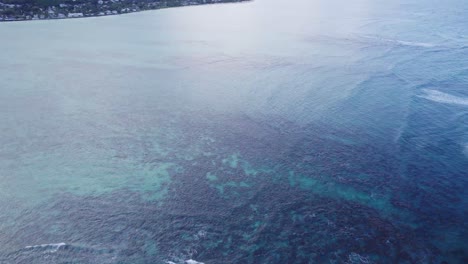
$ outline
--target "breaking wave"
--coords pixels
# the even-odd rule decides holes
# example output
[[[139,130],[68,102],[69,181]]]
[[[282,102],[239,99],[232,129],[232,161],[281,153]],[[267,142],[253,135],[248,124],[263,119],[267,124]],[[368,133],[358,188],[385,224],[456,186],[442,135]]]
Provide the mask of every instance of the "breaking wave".
[[[182,263],[187,264],[204,264],[203,262],[199,262],[195,260],[191,259],[187,259],[189,260],[186,260]],[[166,264],[177,264],[176,262],[170,261],[166,261]]]
[[[205,264],[203,262],[199,262],[192,259],[190,259],[186,261],[185,260],[186,264]]]
[[[62,247],[66,246],[68,244],[61,242],[63,243],[59,243],[43,244],[30,246],[26,246],[25,249],[39,249],[37,248],[49,250],[49,252],[55,252],[59,250]]]
[[[367,39],[384,43],[399,45],[404,46],[420,47],[429,48],[436,47],[437,45],[432,43],[422,42],[405,41],[401,40],[384,38],[371,36],[365,36],[362,38]]]
[[[428,48],[437,46],[436,45],[431,43],[417,42],[406,41],[394,40],[387,40],[385,41],[394,42],[400,45],[406,46],[423,47]]]
[[[440,103],[451,104],[459,105],[468,106],[468,98],[466,97],[461,97],[450,94],[435,90],[429,89],[423,89],[424,94],[417,96],[419,97],[436,102]]]

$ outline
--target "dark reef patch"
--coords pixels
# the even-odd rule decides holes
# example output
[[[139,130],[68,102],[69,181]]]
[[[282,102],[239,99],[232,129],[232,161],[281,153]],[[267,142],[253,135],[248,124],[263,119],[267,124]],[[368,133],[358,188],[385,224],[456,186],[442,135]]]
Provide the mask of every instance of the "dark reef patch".
[[[372,144],[374,139],[357,131],[335,131],[325,126],[300,127],[282,120],[256,121],[244,116],[214,116],[196,113],[191,116],[169,116],[178,121],[177,139],[159,147],[167,151],[164,156],[151,153],[150,142],[138,142],[120,149],[118,155],[125,157],[137,153],[143,163],[158,164],[162,161],[177,164],[176,168],[170,170],[171,181],[164,186],[167,190],[163,198],[158,200],[144,200],[144,194],[127,189],[96,195],[61,194],[17,220],[21,226],[16,232],[2,236],[1,242],[20,247],[63,242],[67,244],[52,251],[49,247],[25,248],[2,255],[3,263],[13,259],[18,263],[63,263],[72,259],[77,263],[163,263],[168,260],[178,263],[191,258],[207,263],[318,263],[326,261],[341,263],[439,263],[444,260],[466,260],[466,251],[461,248],[455,252],[446,252],[436,241],[441,238],[436,227],[463,226],[463,217],[457,211],[447,210],[436,200],[443,199],[456,203],[457,196],[448,189],[433,189],[445,186],[450,179],[444,178],[441,186],[428,189],[419,189],[419,183],[430,180],[431,174],[422,180],[416,177],[438,165],[417,157],[408,162],[408,168],[402,176],[400,156],[401,151],[382,143]],[[184,155],[189,150],[193,153]]]

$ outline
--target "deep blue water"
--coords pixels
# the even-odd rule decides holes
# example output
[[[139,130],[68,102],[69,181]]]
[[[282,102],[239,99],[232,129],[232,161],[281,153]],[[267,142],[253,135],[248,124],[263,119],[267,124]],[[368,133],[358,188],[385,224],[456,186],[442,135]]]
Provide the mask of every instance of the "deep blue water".
[[[0,263],[188,263],[468,263],[468,20],[468,2],[463,0],[433,1],[258,0],[253,2],[168,9],[120,16],[70,20],[0,23]]]

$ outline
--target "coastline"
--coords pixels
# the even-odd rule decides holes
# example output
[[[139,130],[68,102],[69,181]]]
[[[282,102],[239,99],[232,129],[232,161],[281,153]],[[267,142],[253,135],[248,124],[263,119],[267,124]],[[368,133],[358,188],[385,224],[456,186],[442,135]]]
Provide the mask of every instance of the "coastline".
[[[155,2],[149,3],[145,6],[137,8],[131,8],[132,6],[123,5],[124,8],[120,10],[105,10],[105,12],[93,13],[73,13],[71,12],[63,14],[63,13],[54,14],[54,16],[41,17],[37,14],[31,14],[19,17],[7,17],[9,18],[2,17],[0,12],[0,23],[5,22],[23,22],[28,21],[51,20],[73,19],[84,18],[107,16],[112,16],[129,14],[141,12],[146,11],[150,11],[162,9],[176,8],[194,6],[208,5],[219,4],[229,4],[236,3],[249,2],[253,0],[217,0],[213,2],[206,2],[206,0],[196,0],[194,1],[187,1],[179,2],[179,5],[168,6],[166,1],[162,6],[161,2]],[[49,6],[46,10],[54,10],[55,6]],[[113,2],[120,0],[109,0]],[[0,8],[2,3],[0,1]]]

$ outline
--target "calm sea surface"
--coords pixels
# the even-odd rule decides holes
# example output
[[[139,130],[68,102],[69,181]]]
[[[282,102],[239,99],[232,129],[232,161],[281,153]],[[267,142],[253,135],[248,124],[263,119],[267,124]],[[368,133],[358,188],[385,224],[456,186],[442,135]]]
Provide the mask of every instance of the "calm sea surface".
[[[59,263],[183,264],[270,263],[468,263],[468,2],[464,0],[355,0],[258,0],[246,3],[177,8],[116,16],[83,19],[0,23],[0,263],[50,264]]]

